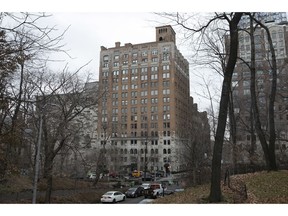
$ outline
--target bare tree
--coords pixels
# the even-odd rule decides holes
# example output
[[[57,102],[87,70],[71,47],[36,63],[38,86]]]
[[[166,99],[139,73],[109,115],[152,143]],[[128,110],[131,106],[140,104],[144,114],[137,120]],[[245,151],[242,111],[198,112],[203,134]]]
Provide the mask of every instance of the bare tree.
[[[81,122],[76,121],[81,115],[85,109],[98,103],[98,96],[96,91],[91,94],[85,94],[85,90],[84,85],[77,75],[82,68],[78,69],[75,73],[69,73],[66,67],[61,74],[45,71],[41,74],[38,74],[38,77],[31,80],[38,89],[38,90],[41,95],[38,95],[37,104],[38,110],[41,114],[39,116],[43,118],[43,129],[43,135],[42,139],[44,151],[44,165],[43,176],[47,181],[47,188],[45,202],[49,203],[52,189],[53,167],[55,157],[65,148],[72,148],[74,139],[82,125]]]
[[[10,124],[6,127],[6,136],[10,137],[6,143],[5,141],[5,163],[8,163],[8,167],[13,166],[13,170],[19,169],[16,158],[19,158],[23,144],[23,137],[26,136],[25,131],[27,128],[28,105],[30,100],[33,95],[33,88],[27,89],[27,84],[25,79],[28,77],[29,70],[39,70],[45,65],[48,58],[47,55],[53,51],[61,51],[66,52],[62,48],[61,42],[64,32],[56,37],[52,36],[56,30],[54,27],[41,26],[40,21],[48,17],[48,15],[41,13],[0,13],[0,31],[5,33],[5,45],[9,44],[10,50],[5,49],[5,52],[1,52],[1,58],[8,60],[2,62],[5,68],[5,72],[1,80],[1,100],[5,101],[6,105],[5,110],[5,115],[1,116],[1,122]]]
[[[253,23],[252,19],[266,31],[267,37],[272,60],[271,66],[272,72],[272,80],[269,97],[269,146],[267,143],[266,138],[263,132],[259,118],[257,107],[256,99],[255,95],[256,95],[254,87],[255,85],[255,51],[254,36],[255,35],[251,34],[251,45],[252,49],[251,56],[251,93],[252,103],[254,104],[253,109],[254,113],[256,116],[256,131],[260,140],[264,154],[268,170],[277,170],[276,160],[275,153],[275,145],[276,135],[275,131],[274,110],[274,106],[276,94],[277,84],[277,66],[275,52],[270,32],[268,27],[258,20],[254,18],[251,12],[249,15],[251,19],[250,23],[250,29],[253,30]],[[254,52],[253,50],[254,47]]]

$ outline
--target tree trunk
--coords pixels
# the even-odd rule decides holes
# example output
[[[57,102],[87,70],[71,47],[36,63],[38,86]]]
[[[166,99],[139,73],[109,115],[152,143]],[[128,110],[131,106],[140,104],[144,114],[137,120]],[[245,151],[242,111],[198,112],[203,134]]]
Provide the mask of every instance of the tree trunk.
[[[52,183],[53,175],[52,177],[53,165],[53,160],[51,161],[52,160],[48,160],[46,161],[45,162],[45,169],[44,167],[45,174],[44,178],[46,179],[47,186],[46,190],[45,199],[45,203],[50,203],[51,201],[52,187]]]
[[[242,13],[235,13],[232,19],[229,23],[230,39],[230,45],[228,61],[227,65],[224,72],[224,77],[221,95],[218,123],[216,134],[214,147],[213,152],[212,167],[211,184],[209,200],[211,202],[220,202],[222,198],[221,189],[221,166],[222,152],[225,130],[226,126],[227,114],[229,99],[229,93],[231,89],[231,82],[232,76],[235,66],[237,60],[238,42],[238,31],[237,26],[241,18]]]
[[[251,37],[251,91],[251,95],[252,105],[254,109],[256,123],[255,124],[256,130],[264,153],[266,164],[268,170],[277,170],[276,158],[275,153],[275,145],[276,135],[275,131],[274,110],[274,106],[276,94],[277,84],[277,66],[275,52],[272,40],[269,29],[267,27],[257,20],[255,20],[261,27],[265,29],[267,36],[270,49],[272,58],[272,81],[271,92],[269,98],[269,108],[268,112],[269,114],[268,118],[269,122],[269,146],[268,144],[263,131],[261,125],[258,107],[256,98],[255,85],[255,52],[254,37],[252,33]],[[250,30],[253,26],[252,18],[254,17],[250,17],[251,19],[250,26]]]
[[[268,150],[268,147],[265,135],[262,129],[261,124],[259,111],[257,99],[256,94],[256,87],[255,89],[256,83],[256,78],[255,59],[255,51],[254,34],[253,21],[251,17],[250,22],[250,31],[251,51],[251,64],[250,68],[251,76],[250,86],[251,100],[251,104],[253,111],[255,119],[255,128],[261,144],[263,150],[266,163],[268,169],[270,166]]]
[[[232,156],[233,166],[234,168],[237,162],[236,144],[236,121],[235,117],[234,108],[233,98],[232,91],[230,91],[229,111],[230,129],[230,135],[232,143]]]

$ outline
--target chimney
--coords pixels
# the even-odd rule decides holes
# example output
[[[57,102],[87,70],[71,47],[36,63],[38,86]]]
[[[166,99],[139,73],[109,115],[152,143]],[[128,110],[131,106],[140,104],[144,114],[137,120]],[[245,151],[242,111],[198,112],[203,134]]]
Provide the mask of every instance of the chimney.
[[[120,44],[120,42],[115,42],[115,47],[118,47],[116,48],[120,47],[121,42]]]

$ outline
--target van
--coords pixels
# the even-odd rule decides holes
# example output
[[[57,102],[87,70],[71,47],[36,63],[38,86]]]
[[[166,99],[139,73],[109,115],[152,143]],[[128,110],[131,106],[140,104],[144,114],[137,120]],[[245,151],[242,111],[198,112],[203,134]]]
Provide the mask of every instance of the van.
[[[138,178],[142,176],[142,171],[134,170],[132,173],[132,175],[133,177]]]

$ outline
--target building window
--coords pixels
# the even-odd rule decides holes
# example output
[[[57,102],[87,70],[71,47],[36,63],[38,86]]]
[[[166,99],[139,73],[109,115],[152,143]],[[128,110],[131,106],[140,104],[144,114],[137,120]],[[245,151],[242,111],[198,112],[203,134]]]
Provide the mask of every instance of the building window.
[[[151,117],[151,121],[158,121],[158,115],[156,114],[152,114]]]
[[[158,90],[151,90],[151,95],[153,96],[157,96],[158,94]]]
[[[109,61],[109,57],[110,56],[106,55],[104,56],[103,57],[103,61],[105,62]]]
[[[138,88],[137,84],[131,84],[131,89],[137,89]]]
[[[121,112],[122,114],[126,114],[127,112],[127,108],[121,108]]]
[[[131,93],[131,97],[137,97],[137,91],[132,91]]]
[[[132,83],[133,81],[137,81],[138,80],[138,76],[133,76],[132,74],[131,79]]]
[[[147,104],[148,103],[148,99],[146,98],[142,98],[141,100],[141,104]]]
[[[154,49],[156,50],[152,50],[152,53],[151,51],[152,55],[158,55],[158,50]]]
[[[142,96],[147,96],[148,95],[148,91],[147,90],[145,91],[141,91],[141,96],[144,97]]]
[[[143,67],[142,69],[141,67],[141,73],[147,73],[148,72],[148,68],[147,67]]]
[[[116,70],[112,72],[113,77],[114,76],[118,76],[119,74],[119,70]]]
[[[128,90],[128,85],[122,85],[122,90]]]
[[[137,53],[133,53],[132,56],[133,58],[137,58],[138,54]]]
[[[147,88],[148,87],[148,83],[146,82],[142,83],[141,84],[141,88]]]
[[[136,68],[132,68],[131,70],[131,74],[136,75],[138,73],[138,69]]]
[[[157,80],[158,78],[158,74],[151,74],[151,80]]]
[[[169,59],[169,54],[167,53],[163,53],[163,59],[161,60],[166,61],[170,60]]]
[[[164,122],[163,125],[164,128],[170,128],[170,122]]]
[[[142,56],[147,56],[148,54],[148,52],[147,51],[143,51],[142,54]]]
[[[163,81],[163,87],[169,87],[170,83],[169,81]]]
[[[168,97],[163,97],[163,102],[165,103],[169,103],[170,102],[170,98]]]
[[[127,98],[128,96],[128,92],[122,92],[121,95],[122,98]]]
[[[158,98],[151,98],[151,103],[153,104],[157,104],[158,102]]]
[[[137,107],[131,107],[131,113],[137,113]]]
[[[157,88],[158,86],[158,82],[150,82],[150,87],[153,88]]]
[[[170,136],[170,131],[163,131],[163,136],[171,137]]]
[[[171,94],[170,93],[170,89],[163,89],[163,95]]]
[[[128,69],[123,69],[122,71],[122,75],[128,75]]]
[[[151,68],[151,72],[158,72],[158,66],[152,66]]]
[[[127,106],[128,104],[128,100],[122,100],[121,103],[122,106]]]
[[[157,57],[153,57],[152,60],[152,62],[158,62],[158,58]]]
[[[170,74],[168,73],[163,73],[162,76],[164,78],[170,78]]]
[[[163,120],[170,120],[170,114],[164,114],[163,116]]]
[[[163,107],[163,111],[169,111],[170,110],[170,106],[168,105],[164,105]]]
[[[171,69],[170,68],[170,66],[168,65],[163,65],[162,67],[163,71]]]
[[[137,105],[137,99],[131,99],[131,104],[133,105]]]
[[[158,110],[158,106],[151,106],[151,112],[157,112]]]
[[[141,80],[144,81],[142,80],[147,80],[148,78],[148,76],[146,75],[141,75]]]

